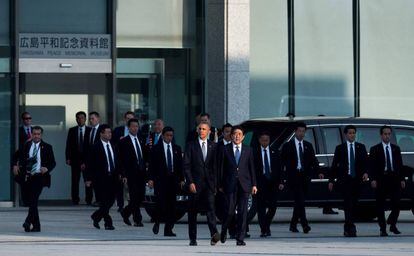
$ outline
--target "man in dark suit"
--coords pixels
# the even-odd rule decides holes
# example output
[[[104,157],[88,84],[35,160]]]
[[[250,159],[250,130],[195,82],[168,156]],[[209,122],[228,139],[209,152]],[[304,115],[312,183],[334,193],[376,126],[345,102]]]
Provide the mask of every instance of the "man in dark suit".
[[[117,146],[120,140],[125,137],[129,135],[128,121],[133,118],[135,118],[135,114],[131,111],[127,111],[124,115],[124,125],[116,127],[114,130],[111,142],[115,145]],[[122,212],[124,205],[124,186],[123,182],[119,182],[118,185],[117,190],[117,194],[116,199],[118,208],[118,212]]]
[[[100,141],[99,126],[100,128],[100,116],[98,112],[94,111],[93,111],[89,113],[89,121],[90,127],[91,129],[88,137],[86,138],[88,139],[87,150],[86,155],[87,153],[87,157],[89,160],[89,153],[90,150],[97,141]],[[88,181],[87,186],[92,188],[95,194],[95,203],[93,203],[93,206],[99,206],[100,199],[98,190],[93,186],[94,182],[89,182]],[[88,168],[88,172],[90,171],[95,172],[89,168]]]
[[[290,231],[295,233],[299,232],[297,226],[298,221],[300,220],[304,233],[308,233],[311,229],[306,218],[305,205],[305,197],[311,178],[311,174],[319,172],[319,164],[314,151],[312,144],[304,139],[307,127],[305,123],[299,122],[296,124],[294,137],[283,145],[281,154],[282,166],[282,170],[285,170],[287,178],[287,185],[293,190],[294,198],[294,210],[290,225]],[[320,173],[318,178],[323,179],[324,175]]]
[[[75,205],[79,204],[80,199],[79,196],[79,184],[81,173],[83,173],[83,178],[86,182],[85,172],[86,166],[86,153],[88,144],[88,140],[84,138],[89,138],[91,128],[85,125],[86,119],[86,113],[82,111],[76,113],[76,121],[78,125],[69,129],[66,144],[66,148],[65,152],[67,165],[71,166],[71,193],[72,203]],[[85,186],[85,200],[87,204],[91,204],[93,196],[93,191],[91,187]]]
[[[226,206],[227,216],[222,226],[221,239],[222,244],[226,241],[227,233],[227,228],[233,217],[237,207],[237,219],[236,244],[239,246],[244,246],[245,244],[244,240],[246,231],[247,219],[247,207],[249,195],[251,194],[255,195],[257,192],[256,176],[255,172],[253,151],[248,145],[241,145],[244,138],[244,129],[240,126],[233,126],[232,131],[232,143],[225,146],[221,162],[222,171],[220,172],[222,175],[219,179],[218,183],[220,191],[224,192],[226,199]]]
[[[210,131],[208,135],[208,139],[211,141],[216,142],[218,141],[217,130],[217,128],[211,126],[211,122],[210,115],[207,113],[202,113],[196,117],[196,128],[193,129],[189,132],[188,133],[186,139],[186,143],[190,142],[191,141],[197,140],[199,136],[198,133],[198,125],[201,123],[208,123],[210,126]]]
[[[215,143],[207,139],[210,129],[209,123],[200,123],[198,126],[198,130],[199,138],[188,143],[185,151],[183,163],[185,177],[188,189],[190,193],[189,200],[188,220],[189,230],[190,246],[197,246],[197,214],[200,209],[200,206],[206,210],[207,220],[211,238],[211,245],[215,245],[219,241],[220,237],[216,227],[216,218],[214,206],[215,202],[214,195],[216,191],[217,171],[217,164],[216,160],[217,156],[217,149]]]
[[[257,197],[257,205],[258,219],[261,230],[261,234],[260,237],[267,237],[271,236],[270,226],[276,211],[277,195],[278,190],[283,190],[284,186],[284,179],[280,170],[280,159],[277,151],[270,149],[270,134],[264,130],[259,136],[259,148],[254,155],[255,157],[255,164],[258,190]]]
[[[155,145],[162,141],[162,133],[164,126],[164,121],[161,119],[155,119],[154,122],[153,130],[151,131],[149,131],[149,135],[146,139],[146,146],[150,149]]]
[[[25,232],[40,232],[41,228],[38,209],[38,201],[43,188],[44,187],[50,187],[51,183],[50,173],[56,165],[52,146],[43,141],[42,140],[43,129],[39,126],[33,126],[31,133],[31,140],[25,143],[21,151],[19,162],[20,162],[23,169],[21,171],[25,172],[25,178],[28,191],[28,201],[29,211],[23,226]]]
[[[32,118],[29,112],[23,112],[21,115],[22,122],[22,126],[19,127],[19,142],[18,147],[12,158],[12,167],[14,175],[17,177],[19,173],[20,169],[19,159],[20,155],[20,150],[22,150],[26,142],[31,140],[32,138]],[[21,198],[23,206],[28,206],[29,202],[27,183],[25,182],[20,182],[19,179],[15,179],[17,180],[20,186]]]
[[[176,237],[176,234],[172,232],[175,222],[176,197],[181,185],[184,181],[182,166],[182,152],[180,147],[173,143],[174,129],[168,126],[162,129],[162,141],[154,145],[152,148],[149,167],[149,186],[154,188],[157,203],[156,212],[154,219],[153,233],[158,235],[159,229],[159,225],[162,219],[165,219],[164,236]]]
[[[397,234],[401,233],[396,226],[399,214],[399,204],[401,193],[401,189],[405,189],[405,179],[403,173],[403,163],[400,148],[396,145],[391,143],[392,128],[389,126],[384,126],[380,128],[381,141],[382,142],[370,148],[369,166],[371,185],[376,191],[377,215],[380,228],[380,236],[388,236],[386,229],[386,225],[384,209],[385,205],[385,199],[389,196],[391,204],[391,213],[388,218],[388,224],[390,224],[390,232]]]
[[[357,205],[361,186],[363,181],[367,181],[368,177],[368,159],[365,145],[355,142],[356,134],[356,127],[352,125],[347,125],[344,129],[344,134],[347,142],[341,144],[336,147],[329,177],[329,190],[332,191],[334,186],[335,179],[344,198],[344,211],[345,215],[344,236],[349,237],[356,237],[356,228],[354,223],[355,215],[355,209]]]
[[[146,155],[143,147],[138,138],[139,123],[138,119],[133,118],[128,121],[129,135],[120,140],[118,144],[120,155],[120,163],[122,172],[125,174],[129,191],[129,195],[130,199],[128,205],[121,211],[121,215],[125,224],[131,225],[129,218],[132,214],[135,227],[143,227],[142,216],[140,212],[140,206],[145,197],[146,181],[146,160],[145,162]]]
[[[118,155],[114,145],[110,142],[112,134],[111,128],[108,125],[104,124],[102,126],[101,124],[98,132],[99,140],[92,146],[88,155],[89,159],[87,168],[91,168],[89,174],[92,174],[93,177],[88,176],[88,180],[93,182],[96,190],[100,196],[99,209],[94,212],[91,216],[95,228],[100,229],[99,222],[104,219],[105,230],[114,230],[114,228],[111,216],[109,215],[109,211],[115,200],[116,190],[116,186],[122,176],[118,168],[119,162]]]

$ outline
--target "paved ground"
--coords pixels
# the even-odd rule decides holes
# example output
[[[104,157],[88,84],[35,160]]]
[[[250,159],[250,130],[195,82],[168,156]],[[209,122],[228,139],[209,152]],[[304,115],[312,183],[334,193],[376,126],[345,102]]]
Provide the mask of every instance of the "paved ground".
[[[246,239],[247,247],[235,247],[235,240],[229,240],[224,244],[218,244],[214,247],[209,245],[208,229],[205,223],[199,224],[199,247],[188,247],[187,226],[185,218],[174,228],[178,238],[166,238],[152,234],[152,225],[149,221],[149,216],[144,216],[144,228],[129,227],[124,224],[116,211],[112,211],[116,231],[98,230],[92,227],[92,223],[89,217],[94,208],[80,206],[78,207],[44,207],[39,210],[42,224],[42,233],[24,233],[21,225],[26,213],[26,208],[14,209],[0,209],[0,256],[20,255],[31,256],[40,255],[44,256],[53,255],[86,255],[90,256],[117,255],[127,256],[133,255],[277,255],[388,255],[396,256],[400,255],[409,256],[414,255],[414,217],[411,212],[405,211],[401,213],[399,225],[402,235],[393,235],[385,238],[379,237],[379,231],[376,223],[358,223],[357,227],[359,238],[343,238],[342,233],[342,214],[334,216],[321,214],[321,209],[308,209],[308,214],[312,230],[309,234],[293,234],[288,231],[291,209],[279,209],[276,221],[272,226],[272,238],[259,239],[259,228],[256,222],[250,225],[252,238]],[[204,217],[200,217],[200,221],[204,222]],[[163,226],[159,228],[162,234]]]

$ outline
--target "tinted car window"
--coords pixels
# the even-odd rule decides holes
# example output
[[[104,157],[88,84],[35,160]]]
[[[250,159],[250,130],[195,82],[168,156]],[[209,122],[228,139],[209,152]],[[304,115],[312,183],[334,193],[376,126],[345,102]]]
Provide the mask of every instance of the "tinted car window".
[[[336,127],[331,127],[333,128],[323,128],[322,130],[325,140],[326,152],[329,154],[333,154],[337,145],[342,144],[341,133],[340,129]]]
[[[305,140],[311,143],[316,153],[315,141],[314,129],[310,128],[309,127],[306,131],[305,136]]]
[[[357,127],[356,140],[356,141],[361,143],[365,145],[367,150],[369,151],[371,147],[377,144],[381,141],[379,131],[379,127],[369,127],[371,128],[365,127]]]
[[[400,147],[402,152],[414,152],[414,130],[404,129],[395,129],[394,132],[396,139],[397,143]]]

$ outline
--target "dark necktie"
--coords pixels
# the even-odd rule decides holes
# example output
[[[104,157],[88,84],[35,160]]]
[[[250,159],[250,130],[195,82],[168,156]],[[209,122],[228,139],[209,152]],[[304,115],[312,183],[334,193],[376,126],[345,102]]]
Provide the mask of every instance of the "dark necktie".
[[[386,146],[386,163],[387,171],[392,171],[391,156],[390,158],[389,146]]]
[[[27,128],[27,140],[30,140],[31,139],[31,135],[30,128]]]
[[[95,127],[93,128],[92,129],[90,140],[90,144],[94,144],[94,140],[96,129]]]
[[[80,126],[79,131],[79,138],[78,142],[79,152],[83,152],[83,145],[84,141],[82,128]]]
[[[142,157],[140,149],[137,138],[135,136],[134,141],[137,153],[138,162],[141,163]]]
[[[350,144],[350,174],[354,179],[356,175],[355,170],[355,157],[354,153],[353,144]]]
[[[110,172],[113,172],[115,169],[114,163],[110,149],[109,142],[107,145],[107,151],[109,164],[110,166],[109,165]]]
[[[167,164],[168,170],[169,172],[173,172],[173,166],[171,154],[170,146],[168,143],[167,148]]]
[[[265,174],[266,178],[270,179],[271,178],[270,171],[270,167],[268,158],[267,154],[267,150],[265,148],[264,150],[264,166]]]
[[[236,146],[235,157],[237,165],[239,164],[240,158],[240,153],[239,146]]]
[[[301,170],[305,169],[304,168],[304,154],[302,146],[302,144],[303,143],[299,142],[299,154],[300,160],[299,158],[301,165]]]

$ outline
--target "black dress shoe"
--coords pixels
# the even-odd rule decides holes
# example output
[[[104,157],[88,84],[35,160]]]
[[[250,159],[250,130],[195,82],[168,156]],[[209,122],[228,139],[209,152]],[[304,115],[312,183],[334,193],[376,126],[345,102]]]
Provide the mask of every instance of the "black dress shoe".
[[[144,226],[142,222],[134,222],[134,226],[137,227],[143,227]]]
[[[247,244],[243,241],[238,240],[236,243],[237,246],[244,246]]]
[[[25,232],[30,232],[30,223],[26,222],[24,222],[22,226],[23,226]]]
[[[130,226],[132,225],[129,219],[129,215],[128,217],[124,211],[121,211],[120,214],[123,219],[123,221],[126,225]]]
[[[114,230],[115,229],[113,225],[107,225],[109,226],[105,226],[105,230]]]
[[[40,227],[34,227],[29,231],[32,232],[40,232],[41,231]]]
[[[298,233],[299,231],[296,226],[290,226],[289,230],[294,233]]]
[[[388,235],[389,234],[385,231],[380,231],[380,236],[383,237],[387,237]]]
[[[306,234],[310,232],[311,229],[310,226],[304,226],[303,228],[303,232]]]
[[[394,233],[395,234],[401,234],[401,232],[397,229],[396,225],[391,225],[390,228],[390,232]]]
[[[195,240],[190,240],[189,246],[197,246],[197,241]]]
[[[227,238],[227,233],[222,231],[220,235],[220,239],[221,243],[225,243]]]
[[[252,236],[250,234],[246,232],[245,237],[246,238],[250,238]]]
[[[268,232],[267,231],[265,235],[267,236],[265,237],[270,237],[271,236],[271,232],[269,231]]]
[[[357,232],[345,231],[344,232],[344,236],[347,237],[356,237],[357,236],[356,233]]]
[[[261,238],[263,238],[267,237],[266,233],[263,233],[263,231],[260,235]]]
[[[221,238],[220,233],[216,232],[211,238],[210,244],[213,246],[219,241],[221,240]]]
[[[152,230],[154,234],[158,234],[159,232],[159,223],[154,223]]]
[[[96,220],[91,216],[91,218],[93,221],[93,226],[98,229],[100,229],[100,226],[98,221]]]
[[[167,237],[176,237],[177,235],[171,231],[167,232],[164,232],[164,236]]]

